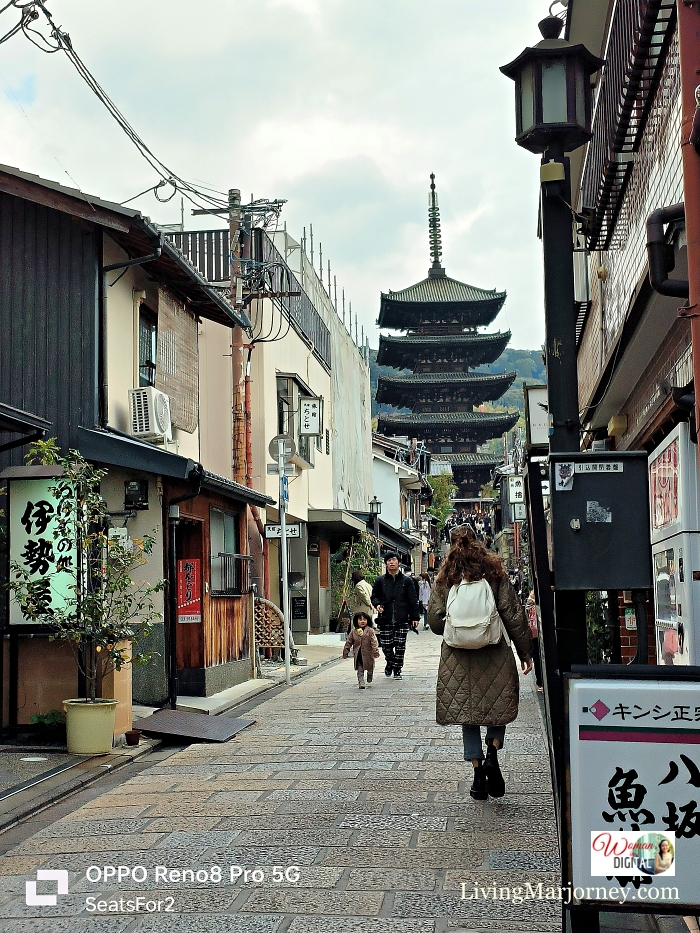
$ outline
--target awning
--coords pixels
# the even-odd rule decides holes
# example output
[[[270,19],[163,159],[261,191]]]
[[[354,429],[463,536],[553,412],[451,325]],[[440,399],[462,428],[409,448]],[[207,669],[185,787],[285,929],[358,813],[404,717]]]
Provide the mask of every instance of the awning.
[[[86,459],[106,464],[163,476],[172,479],[186,480],[197,465],[193,460],[160,449],[143,441],[119,433],[79,427],[78,432],[79,450]],[[262,493],[204,469],[202,484],[203,488],[240,501],[261,506],[272,504],[274,500]]]
[[[33,414],[15,408],[0,402],[0,434],[20,434],[20,437],[8,441],[0,442],[0,453],[45,437],[51,427],[51,423]]]
[[[381,543],[391,549],[396,550],[399,554],[408,555],[417,545],[416,541],[410,536],[404,534],[398,530],[379,519],[379,538]],[[366,526],[365,529],[374,535],[374,519],[367,513],[359,513],[352,513],[358,518],[364,521]]]
[[[341,509],[309,509],[307,520],[310,532],[323,535],[330,540],[333,551],[341,543],[367,530],[366,523],[351,512]]]

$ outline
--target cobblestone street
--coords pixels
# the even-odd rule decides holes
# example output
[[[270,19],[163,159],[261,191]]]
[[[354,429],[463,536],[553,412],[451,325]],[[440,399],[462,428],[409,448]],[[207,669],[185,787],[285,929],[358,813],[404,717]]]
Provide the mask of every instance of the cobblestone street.
[[[532,677],[522,678],[520,716],[507,733],[502,760],[508,787],[504,800],[479,804],[468,796],[471,767],[462,761],[460,729],[437,727],[434,721],[434,690],[440,639],[424,631],[410,636],[403,682],[385,679],[380,660],[373,685],[359,692],[350,661],[331,664],[257,705],[250,715],[257,723],[226,744],[193,745],[80,806],[9,851],[2,861],[1,928],[9,933],[88,933],[93,930],[183,933],[317,933],[438,933],[442,931],[559,931],[560,905],[552,901],[462,900],[461,892],[494,885],[558,884],[558,858],[546,752]],[[58,896],[57,906],[27,907],[24,886],[38,868],[69,871],[69,894]],[[86,870],[91,866],[145,866],[149,880],[87,881]],[[203,869],[208,880],[155,882],[154,867]],[[127,901],[139,897],[173,907],[174,913],[127,913]],[[264,882],[231,877],[229,865],[264,872]],[[298,866],[299,880],[273,881],[274,867]],[[101,915],[87,911],[86,897],[105,901],[108,909]],[[39,893],[56,888],[39,880]]]

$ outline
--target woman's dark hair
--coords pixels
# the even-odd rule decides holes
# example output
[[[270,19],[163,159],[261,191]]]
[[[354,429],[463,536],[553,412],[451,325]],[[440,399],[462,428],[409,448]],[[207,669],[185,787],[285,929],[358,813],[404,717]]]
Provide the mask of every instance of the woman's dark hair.
[[[668,847],[669,855],[671,852],[671,847],[669,842],[668,839],[662,839],[660,843],[659,841],[658,848],[658,854],[662,856],[662,845],[665,843]]]
[[[359,570],[353,570],[351,577],[353,584],[356,584],[365,579],[364,574]]]
[[[451,537],[451,547],[440,567],[435,582],[438,587],[448,588],[459,583],[463,580],[474,581],[485,579],[491,584],[496,583],[504,574],[505,570],[501,560],[478,540],[469,525],[453,529]]]
[[[367,619],[367,626],[373,628],[373,621],[367,613],[361,611],[356,613],[353,617],[353,627],[359,628],[359,619],[363,618]]]
[[[420,575],[422,580],[429,582],[430,582],[430,578],[428,574],[424,572]]]

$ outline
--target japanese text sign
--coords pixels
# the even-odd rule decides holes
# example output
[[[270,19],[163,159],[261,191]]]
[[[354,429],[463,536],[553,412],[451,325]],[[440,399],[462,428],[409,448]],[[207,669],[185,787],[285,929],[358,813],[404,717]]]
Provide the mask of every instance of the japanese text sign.
[[[9,485],[9,514],[10,560],[28,571],[31,580],[44,580],[45,590],[42,594],[42,600],[47,610],[65,607],[66,599],[74,595],[71,587],[75,585],[77,560],[75,542],[59,536],[56,516],[57,500],[50,490],[57,480],[51,478],[25,480],[13,479]],[[25,617],[15,597],[11,595],[9,625],[39,624]]]
[[[177,574],[178,595],[177,608],[178,623],[200,623],[202,619],[201,611],[201,563],[199,559],[184,559],[178,561]]]
[[[300,409],[300,428],[299,432],[301,436],[317,436],[323,434],[323,398],[317,398],[307,397],[299,399]]]
[[[525,499],[524,492],[524,477],[520,475],[508,476],[508,498],[509,504],[517,504],[524,503]]]
[[[679,477],[679,459],[678,440],[674,439],[649,465],[652,529],[658,530],[676,521],[678,517]]]
[[[700,904],[700,876],[696,868],[700,860],[700,692],[696,684],[674,680],[589,679],[567,678],[570,767],[571,884],[593,901],[607,878],[625,892],[627,906],[664,900],[665,907]]]

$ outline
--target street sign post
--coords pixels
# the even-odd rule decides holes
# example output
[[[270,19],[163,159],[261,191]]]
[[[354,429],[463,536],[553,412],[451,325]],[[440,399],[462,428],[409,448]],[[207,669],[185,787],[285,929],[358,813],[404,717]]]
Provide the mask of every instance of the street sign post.
[[[291,672],[290,668],[291,650],[289,603],[286,511],[288,500],[288,480],[285,471],[285,464],[295,454],[295,446],[293,440],[287,436],[281,435],[274,439],[270,446],[270,453],[274,457],[273,446],[276,442],[277,449],[277,461],[279,476],[280,545],[282,569],[282,603],[284,626],[285,656],[285,680],[287,685],[291,685]]]
[[[508,477],[508,500],[510,505],[524,504],[525,500],[525,492],[524,477],[521,475],[513,475]]]

